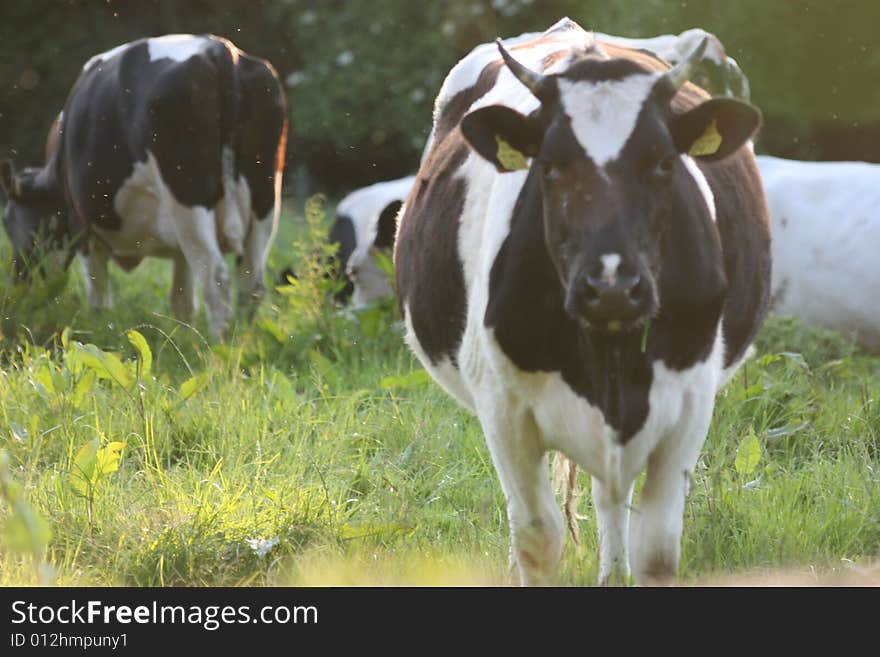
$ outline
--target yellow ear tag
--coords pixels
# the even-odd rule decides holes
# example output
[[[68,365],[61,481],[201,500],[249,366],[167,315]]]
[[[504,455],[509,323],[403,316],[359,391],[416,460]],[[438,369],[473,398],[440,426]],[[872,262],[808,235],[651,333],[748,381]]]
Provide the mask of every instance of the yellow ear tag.
[[[497,158],[502,167],[510,171],[528,169],[528,164],[524,155],[499,136],[496,134],[495,139],[498,145]]]
[[[13,179],[13,194],[15,198],[20,198],[22,194],[22,187],[20,179],[16,175]]]
[[[713,119],[705,129],[703,133],[692,145],[688,152],[689,155],[697,157],[715,154],[719,149],[722,142],[722,137],[718,131],[717,126],[717,119]]]

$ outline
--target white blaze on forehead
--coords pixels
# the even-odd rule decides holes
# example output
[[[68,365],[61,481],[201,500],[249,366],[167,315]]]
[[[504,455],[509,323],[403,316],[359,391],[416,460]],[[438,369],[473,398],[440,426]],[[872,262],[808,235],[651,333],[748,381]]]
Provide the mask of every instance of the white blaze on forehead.
[[[621,256],[617,252],[600,256],[600,260],[603,266],[602,277],[605,282],[610,285],[614,284],[616,279],[618,268],[621,261]]]
[[[201,51],[208,44],[209,39],[188,34],[168,35],[149,39],[148,44],[150,60],[152,62],[165,58],[180,62],[185,61]]]
[[[574,135],[588,156],[600,167],[617,158],[632,133],[641,110],[660,74],[635,74],[620,80],[610,80],[598,82],[586,81],[574,81],[560,78],[558,84],[563,111],[570,119]]]

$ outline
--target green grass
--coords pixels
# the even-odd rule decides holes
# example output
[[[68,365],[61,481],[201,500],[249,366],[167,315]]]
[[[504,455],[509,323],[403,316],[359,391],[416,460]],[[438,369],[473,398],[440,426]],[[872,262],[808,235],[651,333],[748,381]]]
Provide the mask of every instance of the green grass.
[[[401,329],[391,302],[354,313],[333,308],[325,299],[326,283],[308,256],[318,248],[321,225],[287,209],[270,259],[270,273],[296,260],[300,283],[283,294],[273,289],[252,325],[238,325],[226,345],[208,344],[203,316],[191,327],[169,317],[169,263],[149,260],[128,275],[111,267],[116,301],[113,310],[88,310],[78,265],[52,291],[8,285],[8,271],[0,274],[0,445],[9,463],[1,471],[0,585],[51,583],[65,585],[506,584],[508,537],[503,498],[477,420],[424,377],[406,377],[420,367],[401,340]],[[775,569],[828,572],[850,562],[866,563],[880,554],[880,405],[880,359],[861,353],[839,337],[785,320],[772,320],[758,338],[758,354],[721,395],[686,506],[681,579],[691,584],[722,573]],[[587,496],[581,506],[581,555],[568,543],[556,583],[564,585],[593,585],[598,570],[595,525]],[[125,442],[118,469],[94,474],[88,500],[77,491],[70,474],[84,465],[80,450],[97,437],[100,445]],[[77,342],[117,354],[132,382],[126,387],[105,376],[89,384]],[[133,327],[147,339],[153,360],[150,375],[138,377],[138,353],[125,334]],[[761,447],[758,462],[737,464],[737,450],[752,431]],[[23,518],[31,510],[52,529],[47,543],[38,519]],[[0,241],[0,261],[8,261],[8,243]]]

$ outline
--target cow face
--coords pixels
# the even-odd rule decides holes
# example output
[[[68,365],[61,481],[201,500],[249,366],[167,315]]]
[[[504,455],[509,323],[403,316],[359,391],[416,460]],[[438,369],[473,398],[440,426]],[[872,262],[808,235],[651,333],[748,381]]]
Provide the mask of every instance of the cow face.
[[[470,146],[502,172],[529,167],[527,184],[541,185],[545,245],[561,282],[566,313],[589,329],[611,332],[635,330],[659,310],[661,262],[688,259],[693,275],[701,264],[713,269],[705,275],[717,281],[714,293],[723,292],[724,279],[718,266],[720,251],[716,232],[710,228],[715,206],[704,177],[689,158],[720,159],[737,150],[756,130],[761,117],[754,107],[729,99],[712,99],[680,115],[673,112],[669,103],[702,53],[706,43],[672,71],[648,73],[629,60],[584,58],[560,75],[542,76],[525,69],[499,45],[508,67],[541,100],[540,108],[527,117],[508,107],[492,106],[473,111],[462,120],[461,129]],[[699,257],[700,250],[709,250],[712,257]],[[671,243],[688,241],[686,249]]]
[[[44,256],[65,246],[67,236],[66,225],[66,214],[61,199],[43,182],[41,169],[27,168],[16,174],[10,161],[1,161],[0,166],[0,185],[8,199],[3,214],[3,223],[11,243],[13,255],[13,268],[17,276],[25,278],[35,264],[44,265]]]
[[[336,284],[334,298],[340,304],[352,303],[356,306],[362,306],[376,299],[394,294],[387,275],[374,261],[375,254],[381,253],[390,255],[393,249],[396,231],[396,218],[402,206],[402,200],[392,200],[380,212],[375,224],[375,235],[372,239],[372,246],[366,248],[358,241],[370,243],[370,233],[364,229],[372,218],[369,213],[360,212],[357,206],[351,209],[358,211],[350,214],[340,213],[331,228],[328,238],[329,244],[337,244],[338,248],[330,260],[330,273]]]

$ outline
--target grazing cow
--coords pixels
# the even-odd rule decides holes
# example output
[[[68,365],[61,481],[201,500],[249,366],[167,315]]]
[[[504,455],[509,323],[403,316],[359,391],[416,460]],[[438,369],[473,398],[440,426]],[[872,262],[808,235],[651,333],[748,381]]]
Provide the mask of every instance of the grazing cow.
[[[372,245],[381,249],[393,244],[396,214],[411,189],[415,175],[396,180],[378,183],[352,192],[340,202],[337,218],[330,231],[330,242],[339,244],[337,273],[343,278],[343,287],[337,298],[341,303],[351,299],[355,305],[362,305],[377,297],[391,295],[393,291],[385,276],[370,257],[373,236],[388,236],[387,243]],[[652,53],[674,65],[693,52],[703,39],[707,39],[707,46],[694,69],[693,80],[711,94],[749,100],[749,82],[735,60],[727,55],[721,41],[714,35],[700,28],[693,28],[676,35],[663,35],[647,38],[630,38],[598,33],[594,33],[598,40]],[[493,43],[477,46],[462,62],[462,66],[482,68],[497,52]],[[539,37],[540,33],[528,33],[502,41],[507,48]],[[290,273],[289,268],[280,276],[283,284]],[[429,151],[431,141],[429,137],[423,156]],[[385,208],[377,215],[377,206]]]
[[[355,306],[362,306],[377,298],[392,295],[393,291],[386,275],[377,265],[373,257],[376,252],[390,252],[393,245],[397,226],[396,220],[403,201],[409,193],[415,180],[415,176],[377,183],[357,190],[344,197],[337,206],[336,219],[329,234],[329,241],[340,245],[334,257],[336,274],[345,282],[336,299],[342,302],[350,301]]]
[[[24,276],[37,249],[70,245],[65,267],[77,248],[81,252],[89,304],[97,308],[111,305],[107,261],[111,259],[128,271],[146,256],[170,257],[175,262],[170,306],[178,317],[189,320],[198,308],[197,284],[202,288],[211,335],[222,337],[230,315],[230,277],[223,253],[234,253],[238,259],[238,305],[249,314],[263,295],[266,256],[277,226],[280,203],[281,174],[287,126],[285,97],[277,76],[270,63],[242,52],[228,40],[210,35],[171,35],[134,41],[93,57],[84,66],[49,137],[49,160],[43,168],[28,168],[16,174],[10,161],[0,163],[0,181],[9,199],[3,219],[11,240],[16,270]]]
[[[880,276],[873,274],[877,269],[877,246],[880,242],[880,165],[861,162],[813,162],[795,161],[761,155],[757,159],[767,198],[773,232],[773,272],[772,289],[774,314],[795,316],[810,324],[840,331],[868,350],[880,351]]]
[[[395,252],[398,297],[408,344],[436,381],[478,415],[506,498],[511,537],[511,559],[524,585],[541,582],[556,569],[564,541],[563,520],[549,479],[547,451],[562,452],[590,473],[600,541],[599,583],[621,580],[631,566],[637,583],[666,582],[677,573],[686,489],[709,426],[716,392],[742,360],[766,313],[770,281],[770,233],[760,180],[748,141],[761,123],[758,110],[738,100],[715,98],[686,82],[706,43],[673,68],[647,53],[602,43],[567,18],[534,39],[523,41],[476,66],[469,58],[450,70],[437,100],[433,142],[400,216]],[[645,467],[648,473],[633,515],[628,519],[634,480]]]

